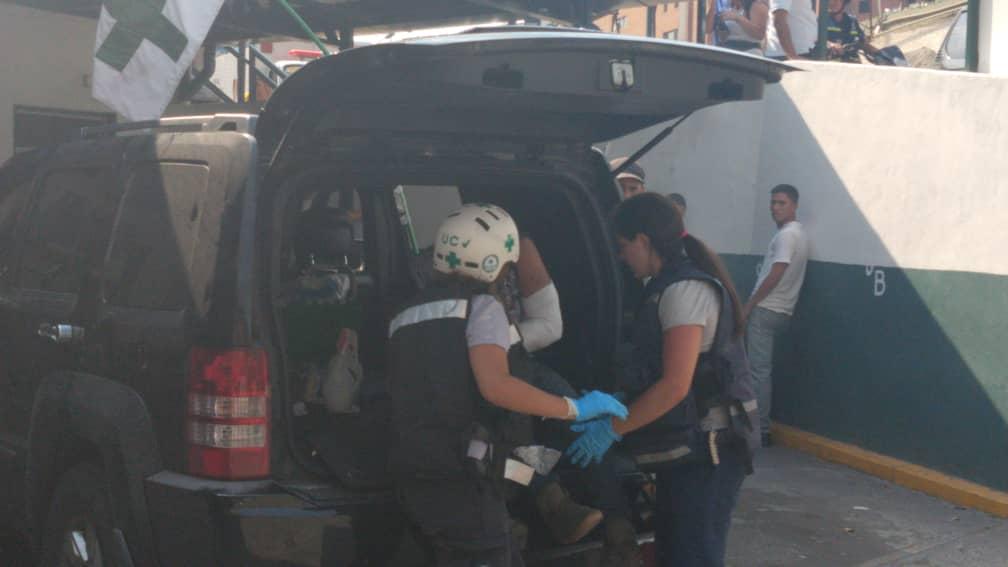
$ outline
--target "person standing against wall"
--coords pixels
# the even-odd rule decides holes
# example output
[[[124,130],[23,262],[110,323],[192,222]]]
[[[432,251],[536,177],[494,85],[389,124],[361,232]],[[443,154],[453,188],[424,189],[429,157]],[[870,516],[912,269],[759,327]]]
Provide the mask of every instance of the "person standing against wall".
[[[769,431],[772,394],[772,361],[775,337],[789,325],[804,280],[808,255],[808,241],[802,226],[796,219],[799,197],[798,189],[790,185],[782,184],[771,189],[771,215],[779,230],[771,240],[752,295],[742,310],[747,321],[746,347],[758,396],[762,442],[765,447],[770,443]]]
[[[767,26],[767,34],[766,57],[779,60],[811,58],[818,36],[818,20],[813,5],[814,0],[770,0],[770,17]]]

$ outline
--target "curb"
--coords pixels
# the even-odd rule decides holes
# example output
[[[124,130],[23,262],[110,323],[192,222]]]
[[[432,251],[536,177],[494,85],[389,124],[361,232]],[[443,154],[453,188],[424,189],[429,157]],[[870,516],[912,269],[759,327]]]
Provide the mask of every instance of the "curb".
[[[930,469],[866,450],[853,445],[836,441],[789,426],[773,422],[771,430],[774,443],[809,453],[821,459],[841,464],[880,478],[942,499],[955,504],[983,511],[1003,518],[1008,517],[1008,493],[999,491]]]

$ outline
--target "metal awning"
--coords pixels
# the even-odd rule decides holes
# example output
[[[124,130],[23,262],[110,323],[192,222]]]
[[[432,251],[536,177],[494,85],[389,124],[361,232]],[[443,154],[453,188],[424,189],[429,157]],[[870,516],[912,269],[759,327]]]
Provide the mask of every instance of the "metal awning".
[[[536,18],[541,20],[586,26],[594,19],[621,7],[657,4],[658,0],[645,1],[629,0],[290,0],[292,4],[314,31],[335,43],[341,30],[352,30],[356,34],[484,22],[494,19]],[[227,0],[208,38],[212,41],[225,41],[277,35],[281,36],[302,37],[303,33],[279,5],[271,0]],[[98,18],[102,0],[0,0],[0,3],[19,4],[34,8],[89,18]]]

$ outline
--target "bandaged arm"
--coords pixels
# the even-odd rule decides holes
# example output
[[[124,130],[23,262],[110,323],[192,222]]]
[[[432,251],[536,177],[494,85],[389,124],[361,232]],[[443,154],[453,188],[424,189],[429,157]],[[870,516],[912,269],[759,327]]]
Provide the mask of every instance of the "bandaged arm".
[[[540,350],[559,340],[563,333],[563,325],[558,293],[555,284],[551,283],[528,296],[521,299],[523,320],[517,324],[522,337],[525,348],[530,352]]]

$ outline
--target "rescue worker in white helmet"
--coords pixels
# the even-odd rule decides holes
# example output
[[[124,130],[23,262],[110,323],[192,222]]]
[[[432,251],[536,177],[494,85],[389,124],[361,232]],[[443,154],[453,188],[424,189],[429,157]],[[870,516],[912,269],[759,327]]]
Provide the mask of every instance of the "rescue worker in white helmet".
[[[523,564],[519,552],[514,548],[503,487],[510,482],[528,484],[539,470],[522,460],[501,429],[508,412],[581,422],[604,416],[624,419],[627,408],[610,395],[595,390],[576,399],[549,394],[512,375],[508,361],[510,346],[521,337],[511,324],[498,295],[500,285],[519,257],[519,234],[512,217],[502,208],[487,204],[468,204],[448,216],[438,230],[432,262],[438,277],[390,321],[388,382],[393,404],[392,426],[395,438],[391,460],[397,491],[406,513],[432,543],[437,566],[482,564],[505,567]]]

